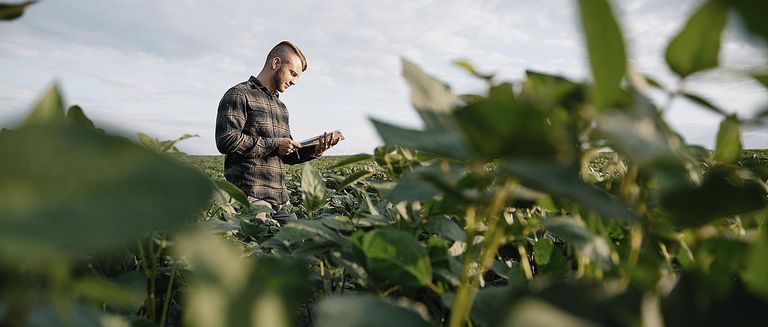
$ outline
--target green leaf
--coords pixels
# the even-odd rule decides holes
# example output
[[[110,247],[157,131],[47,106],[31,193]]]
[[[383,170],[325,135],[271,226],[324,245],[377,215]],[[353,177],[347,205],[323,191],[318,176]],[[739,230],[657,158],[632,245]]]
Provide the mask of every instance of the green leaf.
[[[718,66],[719,62],[719,54],[722,32],[726,23],[727,8],[723,1],[711,0],[699,7],[695,13],[691,16],[682,30],[672,40],[666,49],[665,56],[667,63],[672,70],[683,78],[693,73]]]
[[[693,94],[687,93],[683,93],[682,95],[689,100],[699,105],[704,108],[709,110],[717,114],[724,116],[729,115],[725,111],[713,104],[709,101],[699,96]]]
[[[494,74],[483,74],[478,72],[473,65],[466,60],[455,60],[453,63],[457,66],[463,69],[471,74],[476,77],[479,78],[490,81],[494,76]]]
[[[715,219],[728,217],[768,207],[765,184],[761,181],[756,179],[747,171],[730,166],[714,166],[709,169],[704,176],[703,183],[699,186],[689,185],[663,194],[661,201],[661,206],[675,221],[684,226],[701,226]]]
[[[63,254],[75,254],[87,250],[103,250],[123,244],[153,230],[176,230],[192,222],[200,210],[207,205],[212,193],[212,185],[208,179],[195,169],[139,147],[123,138],[105,135],[94,129],[83,129],[64,123],[61,102],[54,87],[33,111],[24,126],[11,133],[0,134],[0,192],[0,213],[0,256],[11,256],[15,258],[42,259]]]
[[[451,130],[447,130],[435,131],[436,130],[421,131],[403,128],[379,121],[375,119],[371,119],[378,133],[384,142],[389,145],[397,145],[413,149],[426,151],[444,155],[451,157],[462,158],[468,157],[470,153],[465,141],[462,139],[461,135]]]
[[[249,206],[250,204],[245,193],[236,186],[226,181],[218,180],[214,182],[216,186],[227,194],[233,199],[242,204]]]
[[[282,239],[282,235],[280,235],[283,231],[292,233],[294,238],[289,241],[296,241],[302,239],[320,239],[329,241],[337,244],[341,244],[342,238],[338,233],[328,227],[321,221],[307,220],[297,220],[285,225],[279,233],[274,236],[273,238]],[[300,239],[295,238],[298,235]]]
[[[765,259],[768,258],[768,229],[764,226],[754,242],[750,251],[747,267],[743,274],[743,277],[748,287],[756,293],[761,295],[764,299],[768,299],[768,261]]]
[[[767,90],[768,88],[768,74],[755,74],[753,75],[752,75],[754,79],[761,83]]]
[[[362,242],[362,249],[365,254],[369,273],[374,277],[381,280],[390,282],[394,285],[399,285],[407,287],[417,287],[425,285],[431,282],[432,269],[426,248],[411,235],[405,232],[393,229],[382,228],[366,233]]]
[[[159,140],[143,133],[139,132],[138,134],[137,132],[137,137],[140,142],[144,147],[148,149],[156,152],[161,153],[162,146]]]
[[[199,135],[185,134],[180,137],[174,140],[170,140],[161,142],[162,147],[161,148],[161,152],[164,153],[182,153],[174,146],[179,142],[190,138],[199,137]]]
[[[356,296],[343,296],[329,297],[321,301],[318,305],[318,318],[317,325],[320,327],[351,327],[361,326],[372,327],[387,327],[391,326],[406,327],[422,327],[432,326],[428,322],[422,319],[415,311],[404,308],[370,295],[358,295]]]
[[[318,171],[309,163],[305,163],[303,169],[301,181],[301,186],[302,198],[307,209],[311,211],[315,211],[323,207],[326,202],[326,193],[327,191],[324,180],[319,171]]]
[[[454,241],[466,241],[467,235],[465,231],[454,221],[448,216],[443,215],[439,216],[433,216],[428,218],[426,223],[424,226],[424,230],[430,233],[438,234]]]
[[[504,171],[519,179],[525,185],[534,189],[554,196],[563,197],[576,201],[582,206],[593,210],[605,218],[612,218],[626,220],[635,220],[637,215],[623,203],[596,186],[585,183],[581,178],[577,169],[550,162],[524,161],[510,161],[501,166]]]
[[[768,41],[768,20],[765,19],[765,12],[768,12],[768,5],[765,1],[745,0],[726,0],[725,2],[738,14],[749,31],[762,37],[764,41]]]
[[[370,176],[374,174],[373,173],[368,171],[362,170],[361,170],[347,176],[344,180],[340,182],[338,187],[337,188],[338,190],[342,190],[348,186],[353,184]]]
[[[76,105],[72,105],[74,106],[70,106],[66,113],[66,120],[68,123],[86,128],[95,128],[93,123],[84,113],[81,107]]]
[[[681,137],[668,126],[658,111],[649,99],[641,94],[634,93],[635,105],[629,110],[615,111],[602,116],[598,121],[599,130],[611,147],[640,167],[641,171],[645,174],[655,177],[661,188],[674,188],[688,183],[693,172],[688,170],[687,165],[685,144]]]
[[[714,153],[714,159],[726,164],[730,164],[735,163],[742,158],[742,148],[740,128],[740,123],[736,116],[732,115],[725,118],[720,125],[716,140],[716,145]]]
[[[63,100],[62,99],[58,85],[56,83],[48,89],[38,101],[24,121],[22,126],[40,125],[51,124],[56,124],[64,121],[65,117]]]
[[[562,126],[553,125],[553,120],[549,114],[543,111],[528,107],[514,101],[494,98],[486,98],[472,103],[455,111],[456,118],[463,133],[475,152],[489,158],[507,157],[526,158],[550,158],[566,150],[565,146],[569,145],[568,136]]]
[[[334,230],[341,231],[354,231],[354,225],[349,218],[342,216],[328,216],[323,218],[321,222],[325,226]]]
[[[585,35],[595,86],[594,92],[597,107],[602,110],[618,103],[623,95],[620,84],[626,70],[626,57],[623,38],[610,6],[606,0],[579,0],[579,9],[581,20]]]
[[[551,108],[561,106],[565,108],[572,108],[584,102],[584,90],[582,84],[575,83],[561,76],[554,75],[528,70],[526,72],[527,78],[523,84],[523,90],[520,96],[520,101],[524,101],[532,104],[537,108],[543,109],[549,111]],[[514,103],[513,98],[508,95],[505,95],[498,98],[502,99],[506,98],[508,103]],[[496,98],[495,94],[491,94],[489,98]]]
[[[328,169],[332,169],[341,167],[354,163],[371,159],[373,156],[370,154],[365,153],[361,153],[359,154],[358,154],[347,156],[342,160],[332,166]]]
[[[554,247],[552,241],[545,237],[541,237],[534,245],[534,253],[533,253],[536,264],[541,265],[545,265],[549,263],[551,254],[552,254]]]
[[[648,84],[651,86],[661,90],[665,90],[664,86],[654,78],[648,75],[643,75],[643,76]]]
[[[26,1],[21,3],[15,4],[10,4],[0,3],[0,20],[12,20],[21,17],[28,6],[37,2],[38,1]]]
[[[542,219],[542,223],[547,231],[551,233],[571,246],[581,255],[591,259],[600,265],[605,266],[610,264],[610,248],[607,242],[602,237],[592,234],[581,221],[568,217],[550,217]]]
[[[455,124],[449,114],[454,109],[457,99],[446,84],[428,75],[413,63],[405,59],[402,59],[403,71],[403,75],[410,87],[412,104],[419,114],[426,126],[426,130],[441,130],[448,129]]]

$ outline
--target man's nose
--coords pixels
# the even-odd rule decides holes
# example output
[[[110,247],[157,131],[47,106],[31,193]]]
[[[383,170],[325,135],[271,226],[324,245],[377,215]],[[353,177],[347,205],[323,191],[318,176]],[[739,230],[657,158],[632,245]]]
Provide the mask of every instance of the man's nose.
[[[289,84],[290,85],[292,86],[296,84],[292,81],[290,81]]]

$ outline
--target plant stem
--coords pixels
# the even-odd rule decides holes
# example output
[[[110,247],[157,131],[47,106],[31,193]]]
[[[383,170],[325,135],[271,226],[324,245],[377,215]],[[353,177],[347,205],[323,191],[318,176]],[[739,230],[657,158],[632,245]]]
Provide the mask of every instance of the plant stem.
[[[498,227],[500,214],[506,203],[508,191],[511,185],[511,181],[504,181],[496,193],[490,204],[484,212],[484,216],[487,217],[489,225],[484,235],[484,240],[479,251],[477,272],[470,277],[468,273],[470,266],[474,261],[471,259],[474,253],[474,228],[475,214],[473,206],[467,209],[467,223],[473,223],[467,227],[468,231],[467,249],[465,253],[465,259],[463,264],[461,285],[458,291],[451,310],[450,323],[450,327],[460,327],[468,321],[473,300],[478,290],[479,282],[483,274],[491,265],[502,239],[504,235],[504,229]]]
[[[177,265],[174,261],[170,279],[163,302],[163,307],[162,314],[159,326],[164,327],[171,298],[171,295],[173,287],[175,277],[177,269]]]

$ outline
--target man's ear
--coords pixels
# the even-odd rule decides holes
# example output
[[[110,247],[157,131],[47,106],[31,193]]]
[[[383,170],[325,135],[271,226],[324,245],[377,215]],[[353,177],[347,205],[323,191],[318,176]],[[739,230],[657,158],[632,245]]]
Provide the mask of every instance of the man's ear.
[[[281,61],[280,57],[274,57],[271,62],[271,67],[273,70],[278,68],[280,66],[281,62]]]

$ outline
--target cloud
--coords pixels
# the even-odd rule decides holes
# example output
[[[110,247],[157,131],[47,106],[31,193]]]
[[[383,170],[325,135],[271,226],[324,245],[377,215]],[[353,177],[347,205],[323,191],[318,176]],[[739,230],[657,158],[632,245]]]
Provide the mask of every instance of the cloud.
[[[0,125],[25,109],[39,92],[55,78],[62,82],[68,101],[81,105],[97,121],[131,133],[139,131],[170,140],[188,132],[202,137],[182,142],[181,148],[194,154],[216,154],[212,130],[219,98],[229,87],[258,73],[270,48],[281,40],[293,40],[309,58],[309,69],[282,98],[291,112],[291,126],[297,139],[326,130],[341,129],[348,138],[329,153],[334,154],[370,152],[380,141],[368,120],[370,116],[413,127],[421,125],[410,105],[407,87],[400,74],[400,58],[407,57],[460,93],[481,92],[484,84],[450,63],[456,59],[468,59],[481,71],[496,73],[500,80],[519,80],[527,69],[564,75],[577,81],[589,78],[587,58],[573,1],[563,0],[543,1],[466,0],[358,1],[354,0],[262,2],[222,0],[161,2],[145,0],[49,1],[33,6],[23,18],[5,26],[0,38],[0,70],[10,73],[0,75]],[[663,61],[664,47],[699,1],[632,0],[614,1],[626,38],[632,65],[672,86],[677,80]],[[766,100],[753,83],[733,72],[749,69],[766,57],[765,49],[729,30],[723,48],[723,60],[730,70],[697,75],[686,87],[710,97],[715,103],[746,116]],[[710,144],[719,119],[684,101],[675,101],[667,116],[689,139]],[[744,138],[761,140],[759,131],[744,134]]]

